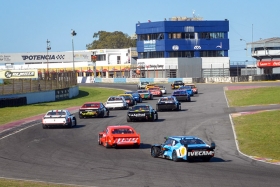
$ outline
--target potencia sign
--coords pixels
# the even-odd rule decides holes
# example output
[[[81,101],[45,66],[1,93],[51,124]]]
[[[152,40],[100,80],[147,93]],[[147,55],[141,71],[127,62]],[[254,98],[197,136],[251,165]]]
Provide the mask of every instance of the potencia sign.
[[[260,68],[271,67],[280,67],[280,61],[279,60],[277,61],[261,61],[257,62],[257,66]]]

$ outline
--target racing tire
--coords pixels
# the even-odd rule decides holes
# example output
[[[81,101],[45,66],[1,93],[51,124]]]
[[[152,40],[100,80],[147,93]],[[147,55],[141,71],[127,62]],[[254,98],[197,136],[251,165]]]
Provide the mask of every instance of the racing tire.
[[[67,125],[68,128],[72,128],[72,120],[70,120],[70,121]]]
[[[177,105],[177,106],[176,110],[179,111],[181,110],[181,105]]]
[[[153,122],[155,118],[154,119],[154,115],[156,114],[152,113],[151,118],[147,121],[149,121]]]
[[[160,156],[160,148],[158,147],[152,147],[151,150],[151,156],[154,158],[156,158]]]
[[[162,110],[159,110],[158,104],[156,107],[157,112],[158,111],[160,111]]]
[[[76,128],[77,125],[77,121],[75,117],[74,127],[75,126]]]
[[[141,104],[143,102],[142,98],[140,98],[139,101]]]
[[[127,115],[127,122],[131,122],[130,116],[129,118]]]
[[[106,111],[106,117],[109,117],[110,113],[109,111],[110,110]]]
[[[107,148],[110,148],[109,144],[106,142],[104,146]]]
[[[151,95],[150,100],[153,100],[153,95]]]
[[[140,148],[140,144],[137,144],[132,147],[139,149]]]
[[[43,129],[47,129],[47,126],[43,124],[42,123],[42,127]]]
[[[158,113],[156,113],[156,117],[155,120],[158,120]]]
[[[98,134],[98,145],[102,145],[102,143]]]
[[[172,159],[174,162],[178,162],[179,160],[177,156],[177,154],[175,150],[172,152]]]

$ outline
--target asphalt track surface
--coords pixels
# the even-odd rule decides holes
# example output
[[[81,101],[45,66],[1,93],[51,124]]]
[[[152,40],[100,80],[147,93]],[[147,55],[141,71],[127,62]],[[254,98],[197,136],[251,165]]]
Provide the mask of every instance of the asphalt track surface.
[[[229,116],[229,112],[241,110],[240,108],[228,108],[223,88],[227,84],[198,84],[199,94],[192,98],[192,102],[182,103],[182,111],[166,112],[159,112],[159,120],[155,122],[126,122],[126,110],[112,110],[108,118],[79,119],[77,127],[70,129],[59,128],[47,129],[42,129],[40,121],[33,122],[26,128],[13,134],[0,137],[0,177],[51,182],[87,186],[110,187],[117,186],[130,187],[134,186],[145,187],[167,187],[224,186],[234,187],[247,186],[280,186],[280,166],[261,162],[253,160],[239,153],[237,149]],[[165,135],[196,135],[210,144],[213,140],[216,144],[215,157],[209,162],[176,162],[160,158],[154,158],[150,156],[150,144],[163,143]],[[97,144],[98,133],[104,130],[107,125],[123,125],[128,124],[134,127],[141,135],[141,146],[138,150],[130,148],[122,149],[106,148]],[[121,88],[127,90],[135,90],[137,85],[107,84],[96,84],[84,84],[88,86]],[[280,86],[279,83],[253,83],[251,85]],[[155,107],[157,99],[150,101],[145,101]],[[166,85],[170,94],[169,85]]]

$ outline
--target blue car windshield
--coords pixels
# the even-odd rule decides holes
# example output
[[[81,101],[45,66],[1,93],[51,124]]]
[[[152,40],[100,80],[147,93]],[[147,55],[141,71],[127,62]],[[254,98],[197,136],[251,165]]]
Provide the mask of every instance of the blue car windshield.
[[[180,143],[184,145],[197,144],[205,144],[202,140],[198,139],[182,139],[181,138]]]
[[[183,95],[187,93],[184,91],[176,91],[172,94],[176,95],[180,95],[178,94]]]

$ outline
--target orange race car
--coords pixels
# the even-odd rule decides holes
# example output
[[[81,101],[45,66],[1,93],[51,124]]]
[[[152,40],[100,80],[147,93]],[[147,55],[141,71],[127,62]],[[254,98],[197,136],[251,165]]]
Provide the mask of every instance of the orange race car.
[[[107,126],[107,127],[104,131],[99,133],[98,140],[99,145],[102,145],[106,147],[107,148],[112,147],[117,148],[115,147],[131,146],[137,148],[141,147],[140,146],[140,134],[139,134],[130,126],[124,125],[120,125],[122,126]]]
[[[147,90],[149,90],[153,96],[160,96],[161,97],[162,96],[162,92],[160,88],[158,87],[151,87]]]

